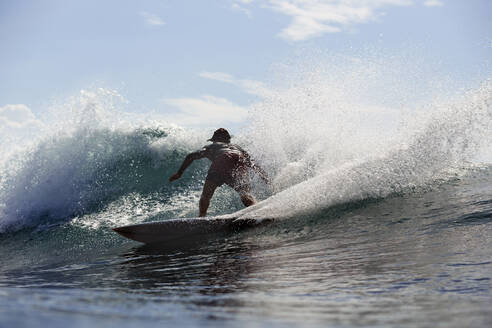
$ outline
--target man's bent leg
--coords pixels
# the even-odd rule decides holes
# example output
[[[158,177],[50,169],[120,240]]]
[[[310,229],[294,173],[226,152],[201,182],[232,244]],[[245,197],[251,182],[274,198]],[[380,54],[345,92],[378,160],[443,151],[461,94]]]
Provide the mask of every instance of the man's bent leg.
[[[201,217],[205,217],[210,203],[210,199],[211,199],[215,191],[215,190],[218,186],[216,183],[210,180],[206,180],[203,189],[199,204],[199,216]]]
[[[241,200],[246,207],[248,207],[255,204],[256,202],[254,198],[251,194],[247,193],[240,194]]]
[[[242,203],[247,207],[248,207],[255,204],[256,202],[255,198],[251,195],[250,191],[249,176],[245,176],[241,181],[232,187],[239,193]]]

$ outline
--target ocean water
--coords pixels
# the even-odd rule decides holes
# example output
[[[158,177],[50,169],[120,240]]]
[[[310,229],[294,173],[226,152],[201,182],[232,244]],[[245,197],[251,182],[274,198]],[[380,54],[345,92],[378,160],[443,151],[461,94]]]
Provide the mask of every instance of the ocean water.
[[[167,183],[187,153],[202,146],[213,129],[190,129],[174,125],[155,114],[140,116],[119,110],[118,94],[104,89],[90,90],[53,106],[53,112],[43,118],[44,127],[34,136],[3,136],[4,155],[0,167],[0,327],[131,327],[178,326],[297,327],[488,327],[492,325],[492,170],[490,155],[492,117],[490,81],[453,96],[443,93],[411,108],[405,107],[413,101],[407,89],[397,89],[401,93],[407,92],[407,103],[395,107],[393,100],[371,92],[369,81],[395,82],[386,75],[379,81],[367,67],[364,72],[355,70],[344,80],[319,79],[325,72],[263,93],[262,100],[251,106],[251,122],[236,132],[234,140],[248,150],[273,178],[273,188],[265,187],[258,178],[253,178],[253,190],[260,203],[242,211],[241,215],[254,218],[275,217],[275,223],[235,233],[219,233],[178,245],[154,246],[139,244],[117,235],[110,228],[128,224],[196,216],[202,184],[209,164],[204,160],[194,163],[179,182]],[[213,197],[209,215],[230,213],[243,209],[237,194],[222,186]],[[381,83],[372,86],[379,91]]]

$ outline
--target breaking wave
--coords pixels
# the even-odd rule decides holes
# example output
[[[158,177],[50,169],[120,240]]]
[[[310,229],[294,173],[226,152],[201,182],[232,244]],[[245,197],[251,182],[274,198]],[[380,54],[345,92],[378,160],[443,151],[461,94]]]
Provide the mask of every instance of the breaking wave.
[[[445,100],[439,99],[409,110],[399,107],[369,105],[354,95],[354,87],[344,83],[322,80],[318,75],[300,83],[274,88],[250,108],[251,122],[235,136],[235,142],[245,147],[274,179],[271,190],[255,179],[253,183],[255,195],[264,201],[253,207],[243,210],[243,215],[259,217],[284,217],[313,212],[341,203],[388,196],[424,188],[463,174],[490,139],[492,120],[491,98],[492,85],[488,80],[476,89]],[[45,123],[47,127],[39,137],[8,151],[0,164],[0,232],[70,221],[95,226],[137,222],[153,214],[161,219],[196,215],[198,198],[208,165],[205,160],[195,163],[178,183],[170,184],[166,180],[178,168],[186,153],[202,146],[212,131],[186,129],[152,116],[138,116],[118,111],[114,101],[115,93],[100,89],[92,92],[82,92],[80,96],[60,105]],[[243,207],[235,194],[223,187],[214,198],[210,212],[214,215],[232,212]],[[358,75],[357,80],[368,81]]]

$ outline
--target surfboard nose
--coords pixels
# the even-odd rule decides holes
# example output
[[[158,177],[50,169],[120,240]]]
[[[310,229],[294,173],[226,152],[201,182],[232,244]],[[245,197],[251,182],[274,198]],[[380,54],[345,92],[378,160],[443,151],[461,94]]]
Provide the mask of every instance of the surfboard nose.
[[[112,228],[112,230],[123,236],[131,239],[132,232],[131,228],[127,226],[122,226],[124,227],[120,227]]]

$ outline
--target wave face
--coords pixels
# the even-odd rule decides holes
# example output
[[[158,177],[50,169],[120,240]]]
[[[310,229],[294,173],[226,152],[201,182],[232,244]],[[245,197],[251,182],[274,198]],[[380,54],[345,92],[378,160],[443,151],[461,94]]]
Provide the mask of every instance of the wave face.
[[[466,172],[467,163],[483,153],[484,145],[490,144],[492,83],[486,82],[476,89],[453,97],[436,97],[424,104],[407,108],[407,104],[395,105],[394,95],[376,105],[374,93],[382,88],[381,79],[388,81],[387,74],[375,79],[375,69],[357,66],[349,71],[327,72],[317,69],[315,74],[304,74],[304,78],[291,77],[295,83],[280,85],[262,94],[262,100],[251,107],[251,122],[235,136],[235,142],[243,145],[272,176],[274,183],[271,191],[254,178],[253,185],[255,194],[261,199],[273,196],[253,207],[243,210],[244,215],[259,217],[285,217],[318,211],[342,203],[381,197],[428,187]],[[203,146],[211,132],[181,128],[156,116],[130,114],[119,111],[114,92],[100,89],[85,93],[58,105],[44,119],[45,128],[36,138],[9,148],[0,165],[0,232],[13,231],[29,227],[43,227],[70,221],[97,228],[102,225],[119,225],[148,219],[196,216],[198,200],[208,165],[206,160],[195,163],[178,183],[170,184],[166,180],[178,167],[186,154]],[[210,211],[212,215],[236,211],[242,207],[236,195],[224,187],[215,195]],[[385,94],[402,94],[402,90],[387,90]]]
[[[185,178],[177,187],[167,184],[167,179],[180,164],[185,154],[199,146],[203,135],[199,133],[194,134],[179,127],[142,120],[130,125],[134,118],[128,118],[124,121],[117,115],[118,119],[114,119],[115,112],[108,106],[107,93],[104,89],[97,92],[83,93],[78,100],[69,104],[72,110],[70,118],[64,117],[49,126],[39,138],[13,151],[8,159],[2,162],[0,200],[1,207],[0,222],[0,231],[17,230],[26,227],[68,220],[86,214],[103,211],[116,202],[137,202],[141,200],[151,202],[153,198],[165,203],[175,197],[184,197],[199,187],[199,182],[192,178],[204,172],[206,162],[195,165],[192,177]]]
[[[153,149],[154,144],[167,137],[168,130],[156,128],[137,129],[126,131],[116,129],[99,128],[95,129],[82,129],[68,135],[59,135],[43,141],[16,162],[17,167],[10,169],[4,180],[5,186],[2,191],[2,199],[4,203],[2,227],[12,224],[19,226],[35,224],[41,219],[63,219],[101,209],[113,201],[129,193],[146,194],[157,192],[165,194],[173,193],[169,185],[163,183],[171,173],[171,168],[178,166],[187,144],[181,144],[182,150],[178,147],[166,153],[163,160],[159,159],[160,154]]]

